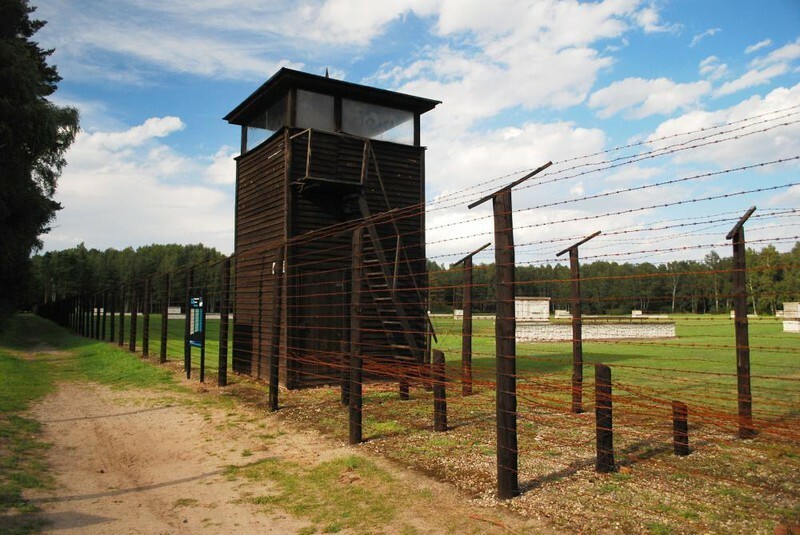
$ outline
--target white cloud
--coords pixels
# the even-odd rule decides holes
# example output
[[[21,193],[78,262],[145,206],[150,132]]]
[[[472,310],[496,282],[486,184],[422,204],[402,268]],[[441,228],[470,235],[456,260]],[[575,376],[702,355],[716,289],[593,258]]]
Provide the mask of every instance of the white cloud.
[[[719,97],[731,94],[747,88],[768,84],[773,78],[788,72],[788,66],[784,64],[777,64],[761,69],[750,70],[740,77],[734,80],[725,83],[714,91],[714,96]]]
[[[654,4],[652,4],[640,10],[636,16],[636,21],[646,33],[676,32],[681,29],[679,24],[663,24],[660,19],[660,15]]]
[[[236,166],[234,157],[238,155],[238,151],[228,146],[222,146],[212,158],[210,164],[205,173],[206,179],[209,183],[222,185],[231,184],[235,184],[236,176]]]
[[[751,67],[758,68],[766,65],[781,64],[786,64],[791,62],[800,58],[800,37],[797,40],[773,51],[765,56],[754,58],[751,62]]]
[[[750,54],[767,47],[772,44],[772,39],[765,39],[745,48],[745,54]]]
[[[748,128],[745,124],[723,129],[731,132],[720,137],[728,140],[693,150],[679,152],[672,159],[678,163],[695,163],[712,164],[717,167],[725,168],[800,155],[800,126],[793,117],[786,116],[797,111],[774,112],[800,106],[800,83],[790,88],[777,88],[763,97],[756,95],[728,108],[712,112],[694,111],[664,122],[650,136],[652,148],[658,148],[676,141],[671,137],[685,132],[707,129],[756,116],[762,116],[754,126]],[[774,126],[774,128],[762,134],[757,131]],[[660,143],[654,140],[666,136],[670,138]],[[719,131],[711,130],[709,134]]]
[[[724,76],[727,71],[727,65],[723,63],[715,56],[709,56],[700,62],[699,67],[699,72],[701,76],[711,80],[716,80]]]
[[[442,99],[445,103],[436,111],[433,128],[469,129],[478,121],[492,117],[503,111],[514,109],[563,108],[580,104],[584,101],[600,72],[610,67],[614,60],[598,50],[608,50],[606,40],[620,39],[637,24],[640,0],[610,0],[594,3],[547,0],[533,3],[521,0],[501,0],[489,3],[475,0],[444,0],[439,7],[436,31],[447,43],[422,49],[414,60],[403,66],[392,65],[382,70],[371,81],[396,88],[401,91]]]
[[[196,179],[201,176],[219,180],[220,174],[216,167],[226,154],[224,147],[208,160],[214,162],[208,167],[174,151],[159,140],[183,128],[183,122],[177,117],[150,118],[142,124],[123,131],[109,132],[81,132],[67,154],[68,163],[59,182],[56,198],[64,207],[57,215],[53,230],[44,237],[46,250],[69,248],[81,242],[98,248],[146,245],[152,243],[204,243],[226,252],[232,250],[233,220],[232,188],[214,187]]]
[[[689,46],[694,48],[700,41],[706,37],[712,36],[721,31],[721,28],[711,28],[703,32],[694,36]]]
[[[625,111],[628,118],[641,118],[656,114],[669,114],[678,109],[690,108],[697,105],[701,97],[711,92],[711,85],[705,81],[700,81],[692,83],[677,83],[665,78],[650,80],[638,78],[627,78],[613,83],[608,86],[593,93],[588,102],[589,107],[599,109],[598,116],[608,118],[620,112]]]

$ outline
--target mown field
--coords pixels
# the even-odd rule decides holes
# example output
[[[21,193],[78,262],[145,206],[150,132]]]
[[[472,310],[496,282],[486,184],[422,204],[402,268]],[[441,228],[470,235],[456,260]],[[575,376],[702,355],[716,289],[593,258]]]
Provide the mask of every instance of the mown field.
[[[677,337],[673,339],[584,342],[584,414],[570,414],[572,343],[518,344],[518,416],[520,497],[501,504],[523,515],[544,519],[560,530],[630,533],[771,533],[778,523],[800,523],[800,449],[797,436],[800,420],[800,335],[782,332],[782,324],[773,317],[750,320],[753,412],[759,435],[753,440],[737,439],[734,327],[728,316],[676,316]],[[421,381],[412,381],[411,400],[400,401],[396,382],[370,382],[364,386],[364,444],[358,447],[438,477],[482,503],[495,503],[494,332],[493,320],[475,320],[473,345],[474,395],[462,398],[460,381],[461,321],[437,316],[434,321],[439,340],[436,345],[447,357],[449,431],[433,433],[432,394]],[[279,415],[291,423],[316,429],[336,439],[348,440],[347,409],[341,405],[339,388],[325,387],[298,391],[281,391]],[[594,472],[595,437],[592,363],[610,364],[613,376],[616,473],[603,475]],[[691,456],[678,458],[672,454],[671,400],[679,400],[688,404]],[[242,377],[233,377],[228,391],[265,406],[266,386]],[[179,369],[183,353],[183,321],[170,320],[169,360]],[[216,368],[218,321],[208,321],[207,376],[211,382]],[[158,355],[159,320],[155,315],[151,320],[151,355]],[[193,367],[199,366],[199,351],[193,348]]]
[[[651,390],[653,395],[698,402],[733,410],[736,403],[736,359],[733,321],[726,315],[684,315],[675,317],[677,337],[673,339],[612,341],[607,342],[585,341],[583,347],[587,388],[591,388],[593,379],[592,364],[602,363],[612,366],[613,381]],[[749,321],[753,402],[755,407],[768,408],[760,414],[773,418],[789,415],[800,403],[800,335],[782,332],[782,323],[774,317],[765,317]],[[570,342],[553,343],[517,343],[517,368],[520,380],[539,378],[556,385],[560,380],[567,386],[572,370],[572,347]],[[494,382],[494,320],[480,319],[473,322],[473,371],[476,382]],[[448,364],[448,380],[460,381],[461,339],[462,321],[439,316],[432,319],[439,339],[434,348],[444,351]],[[219,336],[219,320],[209,319],[207,323],[206,371],[212,378],[218,368]],[[169,359],[183,361],[183,319],[170,319],[167,348]],[[160,354],[161,315],[152,314],[150,321],[150,355]],[[200,349],[192,348],[193,369],[198,370],[200,363]],[[139,315],[137,331],[137,348],[141,348],[143,317]],[[231,369],[232,335],[229,339],[228,369]],[[126,325],[125,347],[128,347],[130,325]],[[570,392],[551,392],[566,399]]]

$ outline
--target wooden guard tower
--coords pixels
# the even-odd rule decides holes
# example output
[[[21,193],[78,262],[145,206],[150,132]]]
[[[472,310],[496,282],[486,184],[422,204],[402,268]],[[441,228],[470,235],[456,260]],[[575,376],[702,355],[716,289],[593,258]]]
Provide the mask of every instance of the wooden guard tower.
[[[350,335],[349,301],[353,252],[351,240],[354,226],[364,225],[363,256],[364,261],[362,347],[365,358],[383,364],[422,361],[427,321],[427,279],[424,228],[424,148],[420,144],[420,116],[440,102],[283,68],[228,114],[224,119],[241,127],[241,154],[236,160],[235,284],[233,370],[267,380],[270,371],[266,361],[271,349],[273,314],[281,312],[280,381],[289,388],[339,382]],[[274,300],[275,278],[283,267],[280,304]],[[286,245],[284,266],[276,265],[278,248]]]

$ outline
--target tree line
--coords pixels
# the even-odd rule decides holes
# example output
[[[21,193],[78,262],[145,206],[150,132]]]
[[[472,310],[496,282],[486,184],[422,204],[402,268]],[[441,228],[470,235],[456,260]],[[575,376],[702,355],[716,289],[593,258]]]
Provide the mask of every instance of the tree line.
[[[733,308],[733,292],[731,280],[732,258],[721,256],[713,249],[701,260],[679,260],[659,264],[645,263],[623,263],[600,261],[583,263],[580,268],[583,314],[627,315],[635,309],[650,313],[725,313]],[[782,253],[770,245],[758,251],[748,248],[746,253],[748,305],[751,313],[772,314],[781,309],[783,301],[800,301],[800,241],[788,252]],[[550,297],[552,309],[569,309],[571,294],[571,278],[569,266],[558,264],[541,265],[518,265],[515,270],[517,296]],[[447,313],[462,306],[463,267],[448,267],[428,261],[432,312]],[[495,305],[494,288],[494,264],[480,264],[473,268],[473,310],[478,313],[493,313]]]
[[[731,281],[732,259],[711,251],[701,261],[681,260],[657,264],[648,263],[586,262],[581,265],[582,310],[586,314],[628,315],[634,308],[648,313],[725,313],[732,309],[733,290]],[[91,294],[159,274],[175,273],[191,266],[198,266],[194,278],[196,284],[214,287],[223,253],[201,245],[150,245],[137,248],[96,250],[87,248],[82,244],[74,248],[37,255],[31,259],[32,273],[27,302],[31,305],[82,294]],[[789,252],[781,253],[772,245],[759,250],[747,249],[747,286],[749,310],[761,314],[772,314],[781,309],[783,301],[800,301],[800,241]],[[552,309],[569,309],[571,294],[571,275],[568,265],[549,264],[545,265],[521,265],[516,268],[516,296],[550,297]],[[460,266],[449,268],[429,260],[430,299],[432,312],[447,313],[462,306],[463,271]],[[473,270],[473,305],[475,313],[494,313],[494,264],[478,264]],[[180,283],[173,286],[171,299],[180,304],[182,297]]]
[[[135,249],[131,247],[120,250],[111,248],[103,250],[87,249],[83,243],[73,248],[36,255],[31,260],[32,268],[27,303],[31,305],[84,294],[90,295],[100,291],[118,288],[122,285],[159,274],[174,273],[199,264],[194,280],[199,287],[208,282],[216,280],[218,267],[211,264],[222,259],[226,256],[215,249],[200,244],[192,245],[167,244],[143,246]],[[172,299],[179,303],[181,289],[174,285]]]

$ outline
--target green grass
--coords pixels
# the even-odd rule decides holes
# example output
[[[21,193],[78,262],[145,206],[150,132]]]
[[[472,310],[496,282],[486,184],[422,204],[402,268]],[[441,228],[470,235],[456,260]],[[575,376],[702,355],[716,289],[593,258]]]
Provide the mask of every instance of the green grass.
[[[270,481],[274,484],[274,492],[251,497],[249,501],[270,511],[277,508],[287,510],[297,517],[309,519],[316,526],[313,532],[333,533],[348,529],[361,533],[379,531],[395,519],[410,496],[400,493],[391,476],[372,462],[360,456],[346,456],[309,467],[273,458],[266,459],[241,467],[229,466],[224,473],[231,480],[242,478],[256,482]]]
[[[0,514],[4,514],[0,531],[12,533],[29,533],[38,531],[43,525],[32,515],[37,509],[22,496],[25,489],[46,488],[52,484],[47,467],[41,460],[48,445],[41,441],[41,427],[37,421],[24,415],[33,403],[53,391],[56,382],[68,380],[87,380],[110,385],[115,388],[144,387],[168,390],[181,390],[168,370],[155,367],[135,356],[112,345],[75,336],[52,323],[32,315],[19,314],[11,317],[2,326],[0,333]]]
[[[648,389],[666,399],[701,400],[705,404],[732,410],[736,403],[736,361],[734,325],[729,316],[715,315],[695,316],[675,316],[677,338],[673,339],[614,341],[583,341],[584,377],[588,385],[593,384],[592,364],[603,363],[611,366],[614,381]],[[750,319],[749,325],[753,407],[768,407],[768,412],[777,416],[785,415],[790,407],[800,405],[800,388],[796,387],[800,374],[800,335],[782,332],[782,323],[772,318]],[[527,373],[533,377],[569,381],[572,369],[572,342],[553,343],[517,343],[517,369],[522,381]],[[476,379],[494,380],[495,341],[493,320],[473,320],[473,367]],[[461,358],[461,320],[435,316],[434,323],[439,339],[436,348],[444,351],[451,368],[448,372],[449,377],[458,377],[459,372],[456,368]]]

